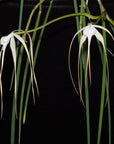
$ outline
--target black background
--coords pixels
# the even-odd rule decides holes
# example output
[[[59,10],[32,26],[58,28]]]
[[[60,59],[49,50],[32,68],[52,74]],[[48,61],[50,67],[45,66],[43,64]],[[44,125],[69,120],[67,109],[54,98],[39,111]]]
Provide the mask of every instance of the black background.
[[[67,59],[68,55],[68,51],[71,40],[76,31],[75,24],[75,18],[68,18],[59,22],[49,25],[51,26],[46,27],[45,31],[39,52],[38,57],[37,63],[35,69],[39,85],[40,92],[40,96],[38,99],[36,95],[36,103],[34,107],[32,99],[32,93],[30,97],[28,110],[26,122],[22,129],[22,137],[21,141],[26,144],[31,141],[34,144],[36,143],[41,144],[47,143],[52,144],[60,143],[58,144],[86,144],[86,116],[85,110],[80,102],[79,96],[75,92],[72,85],[69,74],[68,69]],[[102,66],[100,57],[97,45],[95,38],[93,37],[91,47],[91,62],[92,80],[92,84],[90,90],[90,113],[91,135],[91,143],[96,144],[98,123],[99,117],[100,94],[102,73]],[[9,91],[12,70],[13,64],[10,51],[8,50],[6,53],[3,75],[4,107],[4,111],[3,120],[0,121],[0,130],[1,134],[0,136],[1,142],[9,144],[10,142],[11,118],[12,99],[13,91]],[[19,1],[14,0],[10,1],[5,1],[0,1],[0,37],[9,34],[13,30],[18,29],[19,7]],[[54,0],[53,7],[49,19],[50,20],[57,17],[74,12],[73,8],[73,4],[71,0]],[[114,84],[113,86],[114,78],[113,79],[114,70],[113,65],[114,61],[113,57],[108,53],[109,66],[110,70],[110,99],[111,103],[112,125],[112,144],[114,143],[114,126],[113,122],[114,120],[113,111],[114,103],[113,105]],[[108,144],[108,125],[107,106],[104,110],[101,144]],[[26,22],[30,12],[33,7],[37,2],[36,0],[25,0],[23,15],[23,22],[22,29],[25,29]],[[76,81],[77,79],[77,59],[78,45],[74,44],[72,51],[72,62],[71,67]],[[111,0],[103,0],[104,5],[108,12],[111,18],[113,18],[114,9],[113,8],[114,2]],[[97,1],[91,0],[89,4],[90,9],[93,15],[99,15],[99,9]],[[43,4],[42,18],[42,22],[45,15],[47,8],[49,4],[49,0],[48,0]],[[113,42],[109,36],[108,39],[108,47],[113,53]],[[18,120],[16,120],[16,142],[17,144],[18,128]],[[22,69],[24,69],[24,59],[23,61],[23,65]],[[109,28],[107,23],[107,27]]]

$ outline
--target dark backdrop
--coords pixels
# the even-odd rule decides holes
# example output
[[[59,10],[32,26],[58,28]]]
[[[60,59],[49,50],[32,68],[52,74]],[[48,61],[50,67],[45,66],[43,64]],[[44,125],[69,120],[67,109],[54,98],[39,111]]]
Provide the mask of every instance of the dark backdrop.
[[[67,58],[68,56],[68,51],[71,40],[76,31],[75,24],[75,18],[69,18],[53,24],[52,24],[46,28],[41,45],[35,70],[39,84],[40,94],[38,99],[36,95],[36,103],[34,107],[31,94],[29,104],[26,122],[22,129],[22,143],[27,143],[31,140],[33,144],[37,143],[42,144],[46,143],[53,144],[59,143],[60,144],[75,144],[77,143],[82,144],[86,144],[86,119],[85,110],[80,102],[79,96],[75,92],[71,82],[68,70]],[[99,113],[101,80],[102,74],[102,66],[100,57],[96,41],[93,37],[93,44],[91,44],[91,57],[92,79],[92,84],[90,90],[90,108],[91,130],[91,138],[92,144],[96,143]],[[10,131],[12,99],[13,91],[9,91],[11,77],[11,73],[13,66],[11,55],[9,49],[6,53],[3,75],[4,104],[4,111],[3,120],[0,121],[1,142],[9,144],[10,139]],[[13,30],[18,28],[19,8],[19,1],[11,0],[5,1],[0,1],[0,37],[9,33]],[[57,17],[74,12],[73,8],[73,4],[71,0],[54,0],[53,7],[49,19],[50,20]],[[110,99],[111,103],[112,125],[112,143],[114,143],[114,126],[113,122],[114,120],[113,111],[114,103],[113,105],[114,84],[113,86],[114,78],[113,79],[114,70],[113,65],[114,61],[113,57],[108,53],[110,73]],[[107,106],[104,110],[103,124],[102,133],[102,144],[108,144],[108,127]],[[23,19],[23,24],[22,28],[24,29],[28,17],[30,12],[33,7],[37,2],[37,0],[25,0],[24,12]],[[77,59],[78,45],[74,44],[72,52],[72,62],[71,67],[76,81],[77,79]],[[113,8],[114,2],[111,0],[102,0],[110,16],[113,18],[114,9]],[[100,13],[99,12],[97,1],[91,0],[89,4],[92,14],[96,15]],[[42,22],[49,3],[49,0],[47,0],[43,6],[42,17]],[[108,47],[113,53],[113,42],[109,36]],[[16,136],[18,136],[18,119],[16,122]],[[22,68],[24,69],[24,65]]]

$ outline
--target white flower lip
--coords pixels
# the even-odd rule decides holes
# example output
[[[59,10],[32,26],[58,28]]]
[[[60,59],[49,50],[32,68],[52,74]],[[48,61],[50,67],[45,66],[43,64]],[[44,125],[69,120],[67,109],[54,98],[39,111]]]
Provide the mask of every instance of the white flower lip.
[[[87,26],[83,31],[83,35],[85,35],[87,37],[95,35],[96,29],[91,25]]]
[[[5,48],[7,46],[9,42],[12,35],[10,34],[7,36],[3,36],[0,40],[0,44],[4,46]]]

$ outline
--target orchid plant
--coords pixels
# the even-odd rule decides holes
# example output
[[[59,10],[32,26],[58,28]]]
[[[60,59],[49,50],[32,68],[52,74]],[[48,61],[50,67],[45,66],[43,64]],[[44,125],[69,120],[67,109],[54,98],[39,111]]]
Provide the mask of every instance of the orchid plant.
[[[48,20],[49,15],[53,4],[53,0],[50,0],[50,3],[42,25],[39,25],[41,16],[42,6],[45,0],[40,0],[35,6],[32,10],[30,14],[24,32],[21,28],[23,12],[24,0],[20,0],[20,11],[19,26],[17,31],[12,32],[6,36],[1,37],[0,44],[2,47],[0,51],[0,60],[1,64],[0,69],[0,82],[1,104],[1,119],[3,116],[3,99],[2,76],[3,68],[5,53],[9,44],[11,49],[14,65],[14,70],[12,75],[11,88],[15,78],[14,89],[14,97],[12,109],[12,115],[11,138],[11,144],[15,144],[15,125],[16,121],[15,116],[18,117],[17,108],[17,101],[19,81],[23,55],[23,50],[26,50],[27,58],[24,72],[23,77],[21,95],[20,99],[19,116],[19,132],[18,143],[21,144],[21,132],[22,122],[25,123],[28,103],[30,92],[31,84],[32,86],[33,100],[35,104],[34,81],[36,86],[38,96],[39,92],[37,81],[34,70],[36,63],[38,53],[45,27],[55,22],[71,17],[76,17],[76,27],[77,31],[74,35],[71,41],[69,49],[68,58],[68,64],[70,76],[73,86],[76,92],[80,97],[82,103],[86,110],[86,114],[87,136],[87,144],[90,144],[90,127],[89,104],[89,100],[88,77],[88,73],[91,86],[91,75],[90,50],[90,46],[92,41],[92,37],[95,36],[97,40],[100,53],[102,58],[103,70],[101,97],[100,113],[99,118],[98,131],[97,144],[100,144],[103,115],[104,105],[105,89],[107,93],[106,102],[108,106],[109,130],[109,144],[111,144],[111,121],[110,110],[109,87],[109,70],[107,54],[107,48],[106,41],[107,43],[106,35],[106,31],[112,38],[114,40],[113,34],[106,28],[105,24],[105,20],[107,20],[113,30],[114,21],[110,18],[103,5],[101,1],[102,0],[98,0],[99,7],[101,12],[99,16],[91,15],[88,4],[90,2],[87,0],[82,0],[79,6],[77,0],[73,0],[73,4],[75,13],[70,14],[59,17],[49,21]],[[73,43],[76,37],[78,37],[79,48],[78,57],[78,81],[79,93],[76,87],[72,73],[70,63],[71,56],[71,51]],[[25,92],[25,86],[27,79],[27,75],[29,66],[30,64],[30,70],[31,74],[27,88],[27,92],[25,98],[25,106],[23,102]],[[34,43],[36,36],[38,30],[42,30],[39,35],[39,38],[36,49],[33,57],[33,51]],[[83,76],[85,81],[84,88],[85,86],[85,101],[84,103],[83,96],[82,92]],[[30,28],[33,17],[36,21],[35,25],[32,30]],[[28,36],[30,45],[30,49],[26,43],[26,36]],[[88,45],[85,54],[83,51],[86,41]],[[38,10],[37,17],[34,17],[34,13]],[[19,50],[19,44],[15,42],[17,41],[21,43],[20,50]],[[91,23],[87,24],[87,20],[91,20]],[[97,30],[102,29],[102,33]],[[33,33],[31,38],[31,33]],[[98,23],[101,22],[101,24]],[[83,72],[84,69],[84,74]],[[23,110],[24,107],[24,112]]]

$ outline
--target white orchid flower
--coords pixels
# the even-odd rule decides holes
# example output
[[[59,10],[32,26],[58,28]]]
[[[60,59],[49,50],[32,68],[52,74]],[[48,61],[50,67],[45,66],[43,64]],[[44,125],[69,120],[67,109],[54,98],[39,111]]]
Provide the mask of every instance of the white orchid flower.
[[[33,76],[34,78],[37,89],[38,92],[38,90],[37,83],[34,72],[33,67],[33,54],[32,43],[30,35],[27,32],[28,37],[29,36],[31,51],[31,56],[28,51],[27,46],[23,38],[17,34],[13,32],[12,31],[9,35],[5,36],[0,39],[0,45],[2,45],[2,47],[0,53],[0,60],[1,64],[0,71],[0,84],[1,100],[1,117],[2,119],[3,111],[3,96],[2,85],[2,81],[1,79],[3,67],[4,61],[5,52],[8,44],[10,44],[10,47],[12,54],[14,64],[15,78],[15,94],[14,92],[15,96],[15,106],[16,118],[17,116],[17,105],[16,92],[17,87],[16,72],[16,43],[15,38],[20,42],[21,42],[25,50],[30,64],[31,74],[32,87],[33,97],[34,95],[33,80]]]
[[[92,37],[95,36],[101,43],[103,47],[103,50],[105,54],[107,64],[107,68],[108,82],[109,80],[109,76],[108,72],[109,74],[108,67],[108,62],[107,57],[106,50],[103,37],[101,34],[96,28],[104,30],[111,36],[114,41],[114,38],[110,32],[109,31],[109,30],[99,25],[95,25],[89,24],[88,25],[84,27],[77,32],[72,39],[71,43],[70,44],[69,50],[68,61],[69,71],[72,83],[77,94],[78,94],[78,92],[74,82],[73,77],[71,72],[70,63],[70,55],[73,42],[76,37],[79,33],[83,31],[83,35],[81,37],[79,46],[78,61],[78,81],[79,91],[81,99],[83,105],[85,106],[84,103],[81,92],[80,83],[79,67],[80,56],[83,46],[83,45],[86,40],[87,38],[88,40],[88,42],[87,57],[86,71],[85,80],[86,83],[87,71],[88,67],[89,68],[89,72],[90,83],[91,85],[91,75],[90,60],[90,45]]]

